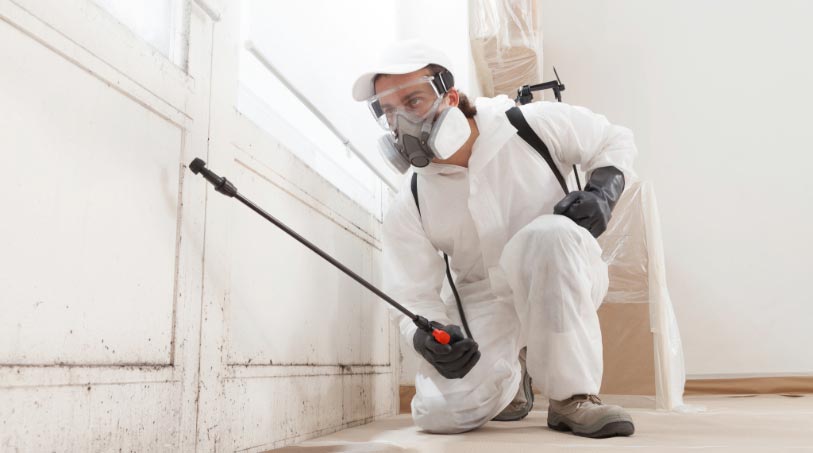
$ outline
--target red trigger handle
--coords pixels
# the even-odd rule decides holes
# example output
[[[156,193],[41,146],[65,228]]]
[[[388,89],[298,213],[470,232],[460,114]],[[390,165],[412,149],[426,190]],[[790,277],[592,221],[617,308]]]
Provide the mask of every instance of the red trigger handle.
[[[445,345],[450,343],[451,337],[448,333],[442,330],[438,329],[434,329],[432,333],[432,334],[434,338],[438,343],[443,344]]]

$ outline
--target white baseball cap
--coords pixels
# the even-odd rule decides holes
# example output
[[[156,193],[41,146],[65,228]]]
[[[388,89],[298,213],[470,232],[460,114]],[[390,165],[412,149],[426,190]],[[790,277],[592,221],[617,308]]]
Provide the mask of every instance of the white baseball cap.
[[[453,73],[449,57],[443,52],[421,41],[414,39],[409,40],[396,41],[385,48],[380,54],[376,66],[371,70],[366,72],[359,76],[353,86],[353,98],[357,101],[364,101],[375,94],[374,79],[378,74],[404,74],[416,71],[434,63],[441,66]]]

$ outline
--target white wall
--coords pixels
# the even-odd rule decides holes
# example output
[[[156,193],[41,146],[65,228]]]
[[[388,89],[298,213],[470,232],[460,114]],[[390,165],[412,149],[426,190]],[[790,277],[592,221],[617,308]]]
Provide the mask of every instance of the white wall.
[[[688,377],[706,377],[813,373],[813,356],[808,348],[813,341],[813,295],[810,284],[813,273],[813,181],[813,116],[809,110],[813,104],[813,1],[674,0],[653,2],[647,0],[591,1],[542,0],[546,80],[552,75],[551,64],[556,66],[565,83],[564,102],[584,105],[633,130],[641,153],[636,166],[642,178],[653,182],[661,210],[669,286],[684,341]]]
[[[93,3],[85,0],[35,1],[0,2],[0,123],[5,130],[0,139],[0,164],[10,176],[8,188],[0,194],[0,257],[0,451],[160,451],[190,451],[195,444],[202,237],[205,188],[190,183],[182,163],[205,152],[207,144],[210,38],[210,21],[195,9],[186,28],[194,44],[180,68]]]
[[[188,57],[177,64],[90,0],[0,0],[0,166],[6,170],[6,185],[0,197],[0,451],[120,451],[265,451],[393,414],[397,411],[397,328],[390,323],[385,307],[369,292],[243,206],[219,194],[186,167],[195,156],[206,159],[211,169],[233,181],[241,192],[371,282],[380,281],[381,222],[305,164],[293,151],[237,112],[242,1],[209,0],[190,4]],[[197,4],[211,5],[211,15]]]

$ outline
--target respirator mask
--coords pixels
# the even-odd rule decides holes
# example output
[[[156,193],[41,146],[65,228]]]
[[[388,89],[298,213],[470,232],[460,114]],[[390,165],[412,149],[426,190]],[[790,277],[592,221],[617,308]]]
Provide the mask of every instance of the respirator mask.
[[[446,71],[434,76],[424,76],[399,86],[388,89],[367,99],[369,109],[380,126],[388,132],[379,138],[379,148],[385,159],[396,172],[405,173],[411,165],[417,167],[426,167],[434,158],[447,159],[463,146],[470,136],[471,130],[468,120],[458,107],[448,107],[439,112],[443,98],[453,84],[453,78],[450,72]]]

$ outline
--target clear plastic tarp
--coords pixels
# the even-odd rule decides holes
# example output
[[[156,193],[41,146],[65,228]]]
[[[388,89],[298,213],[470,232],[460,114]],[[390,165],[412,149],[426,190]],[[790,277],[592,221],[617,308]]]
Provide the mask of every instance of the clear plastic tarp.
[[[648,304],[650,330],[653,335],[656,406],[660,409],[673,410],[681,407],[685,380],[684,360],[680,335],[667,286],[659,216],[654,191],[648,182],[631,181],[615,208],[608,229],[599,239],[608,268],[610,283],[604,304]],[[613,364],[605,362],[605,373],[623,373],[627,370],[613,370]]]
[[[542,78],[542,39],[539,21],[538,1],[533,0],[470,0],[469,24],[470,44],[480,87],[484,96],[491,97],[502,93],[514,99],[518,87],[526,84],[539,83]]]

